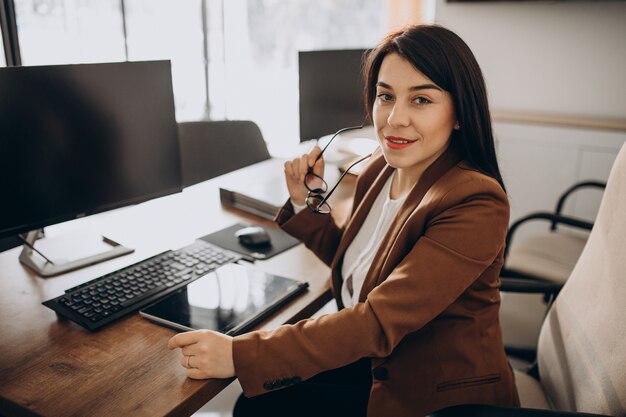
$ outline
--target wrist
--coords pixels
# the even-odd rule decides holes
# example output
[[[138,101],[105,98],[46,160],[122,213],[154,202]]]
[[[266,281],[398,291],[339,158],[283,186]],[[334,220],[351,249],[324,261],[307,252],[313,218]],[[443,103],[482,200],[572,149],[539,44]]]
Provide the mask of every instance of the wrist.
[[[231,376],[236,376],[234,363],[233,346],[233,337],[229,337],[229,347],[227,351],[228,352],[227,365],[229,369],[226,370],[227,374]]]
[[[290,201],[294,209],[294,213],[297,214],[301,211],[306,208],[306,203],[304,199],[303,199],[301,204],[300,204],[296,201],[293,200],[295,199],[290,199]]]

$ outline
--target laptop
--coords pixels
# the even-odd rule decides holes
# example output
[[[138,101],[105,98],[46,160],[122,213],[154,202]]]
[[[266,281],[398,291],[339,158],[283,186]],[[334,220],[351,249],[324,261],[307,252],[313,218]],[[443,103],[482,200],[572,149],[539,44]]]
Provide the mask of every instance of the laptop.
[[[183,331],[207,329],[230,335],[242,334],[250,330],[308,288],[308,283],[267,273],[246,265],[234,264],[227,264],[196,280],[177,292],[139,311],[142,317],[160,325]]]

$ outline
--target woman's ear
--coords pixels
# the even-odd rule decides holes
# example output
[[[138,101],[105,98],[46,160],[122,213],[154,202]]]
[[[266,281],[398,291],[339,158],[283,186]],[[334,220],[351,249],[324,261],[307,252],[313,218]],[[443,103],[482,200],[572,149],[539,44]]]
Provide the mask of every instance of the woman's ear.
[[[454,126],[454,130],[460,130],[460,125],[458,121],[456,121]]]

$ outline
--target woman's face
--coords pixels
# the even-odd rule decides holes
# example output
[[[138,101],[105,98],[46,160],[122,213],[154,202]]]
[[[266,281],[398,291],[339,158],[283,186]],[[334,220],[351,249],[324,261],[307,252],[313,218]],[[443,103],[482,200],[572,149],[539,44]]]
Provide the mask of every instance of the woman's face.
[[[373,112],[374,124],[378,140],[387,163],[397,169],[420,176],[423,171],[443,153],[449,144],[451,133],[457,123],[451,95],[439,87],[422,73],[417,70],[405,59],[395,52],[386,56],[382,63],[378,77]]]

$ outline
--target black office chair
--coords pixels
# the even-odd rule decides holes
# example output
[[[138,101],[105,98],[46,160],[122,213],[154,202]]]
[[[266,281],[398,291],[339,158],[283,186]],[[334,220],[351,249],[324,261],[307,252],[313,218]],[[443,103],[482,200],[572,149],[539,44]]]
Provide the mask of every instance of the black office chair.
[[[606,183],[597,181],[586,181],[575,184],[564,192],[559,198],[554,212],[538,212],[532,213],[514,222],[509,228],[506,239],[505,261],[501,276],[506,277],[516,277],[536,279],[563,284],[573,269],[587,240],[589,232],[592,228],[594,222],[577,218],[563,214],[563,208],[567,199],[575,191],[592,188],[604,190]],[[517,242],[513,240],[514,234],[520,227],[534,221],[547,221],[550,225],[549,229],[542,233],[530,235]],[[577,229],[582,232],[575,233],[558,225]]]
[[[522,408],[518,409],[476,405],[459,405],[436,412],[431,417],[514,416],[596,416],[601,415],[626,416],[626,310],[623,305],[626,298],[626,259],[624,252],[626,240],[626,144],[620,151],[612,168],[593,229],[574,269],[563,285],[526,278],[510,278],[503,281],[502,289],[547,293],[552,300],[556,296],[542,325],[537,351],[537,365],[527,372],[515,371],[516,382]]]
[[[241,120],[233,121],[210,121],[184,122],[178,124],[183,178],[183,186],[189,186],[264,160],[270,159],[270,155],[260,129],[254,122]]]

